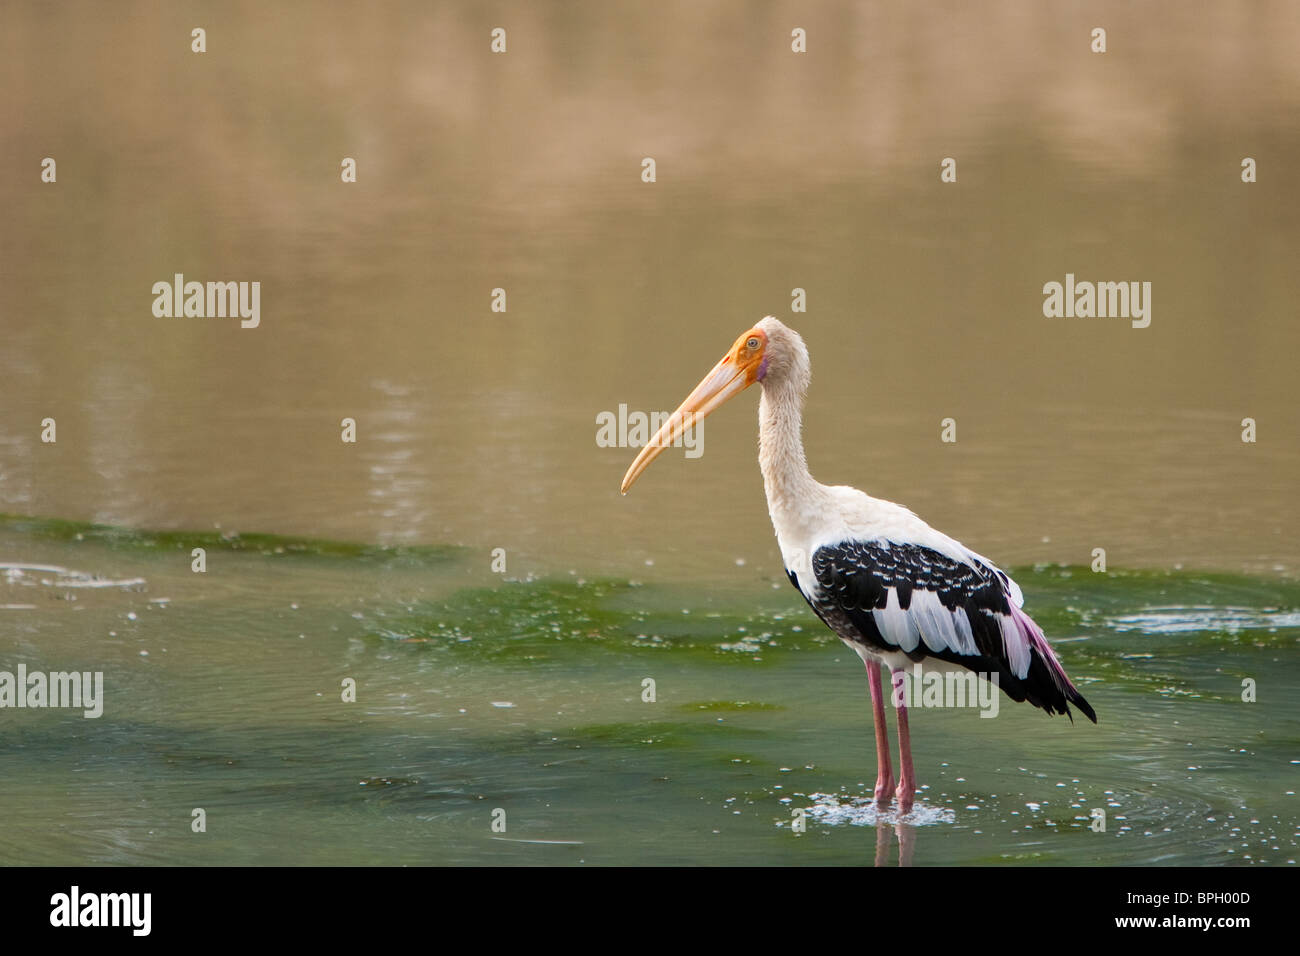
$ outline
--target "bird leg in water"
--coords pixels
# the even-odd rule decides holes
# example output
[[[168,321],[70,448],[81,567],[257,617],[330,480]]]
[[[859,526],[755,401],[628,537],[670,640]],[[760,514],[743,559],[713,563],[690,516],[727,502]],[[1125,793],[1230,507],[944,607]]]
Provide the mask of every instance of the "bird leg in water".
[[[900,779],[896,794],[900,816],[906,814],[912,809],[916,787],[910,745],[910,736],[906,706],[904,702],[903,689],[904,674],[902,670],[891,671],[891,682],[893,686],[893,699],[896,709],[899,743]]]
[[[888,806],[894,787],[894,782],[890,760],[882,683],[881,664],[875,661],[868,661],[866,665],[871,693],[876,740],[878,772],[874,793],[875,802],[878,810],[883,810]]]

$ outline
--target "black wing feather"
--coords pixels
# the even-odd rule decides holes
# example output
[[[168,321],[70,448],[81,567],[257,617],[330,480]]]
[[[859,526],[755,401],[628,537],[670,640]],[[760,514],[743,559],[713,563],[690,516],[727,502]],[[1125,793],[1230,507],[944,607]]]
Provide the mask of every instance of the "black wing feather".
[[[1031,642],[1028,672],[1022,677],[1014,675],[1004,644],[1000,620],[1013,614],[1010,582],[1002,571],[976,562],[972,566],[920,545],[878,541],[850,541],[817,549],[813,556],[812,566],[817,586],[812,597],[800,586],[796,574],[786,569],[791,581],[826,625],[844,640],[863,645],[872,652],[899,652],[903,649],[883,636],[871,611],[886,609],[891,590],[897,595],[898,608],[908,611],[918,590],[933,593],[947,613],[965,612],[976,654],[961,653],[951,648],[933,649],[923,640],[905,654],[914,661],[933,658],[956,664],[983,675],[998,674],[998,686],[1015,701],[1026,701],[1049,712],[1070,715],[1069,703],[1075,704],[1091,720],[1096,723],[1095,711],[1077,691],[1055,659],[1049,660]]]

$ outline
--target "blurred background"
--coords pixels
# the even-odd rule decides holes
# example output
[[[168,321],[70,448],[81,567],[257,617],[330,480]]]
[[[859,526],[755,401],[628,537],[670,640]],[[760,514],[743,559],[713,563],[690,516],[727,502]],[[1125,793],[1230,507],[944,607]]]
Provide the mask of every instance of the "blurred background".
[[[1300,11],[1295,4],[894,4],[709,3],[283,4],[6,4],[0,15],[0,197],[6,222],[0,233],[0,510],[154,528],[231,528],[379,542],[452,542],[506,549],[538,572],[592,560],[629,568],[654,555],[663,573],[707,574],[718,555],[775,561],[765,510],[754,452],[756,395],[709,420],[702,459],[658,466],[626,501],[616,491],[632,450],[597,448],[595,417],[602,410],[670,410],[743,329],[770,312],[802,332],[814,358],[806,431],[813,474],[899,501],[1001,562],[1088,561],[1095,546],[1125,566],[1187,565],[1295,574],[1299,554],[1293,508],[1299,444],[1292,387],[1300,287],[1297,177]],[[261,281],[262,324],[153,317],[151,285],[181,272],[189,279]],[[1044,318],[1042,285],[1077,279],[1152,282],[1153,324],[1140,331],[1121,320]],[[507,27],[508,53],[489,53],[492,27]],[[43,417],[57,418],[58,445],[38,441]],[[58,160],[58,184],[39,182],[42,157]],[[358,444],[339,442],[342,417],[358,420]],[[790,29],[807,29],[809,53],[791,53]],[[938,441],[943,417],[958,421],[957,445]],[[1258,420],[1258,444],[1241,443],[1241,418]],[[1092,27],[1108,30],[1108,53],[1090,52]],[[957,159],[958,182],[939,182],[942,158]],[[357,159],[358,182],[340,182],[341,158]],[[209,51],[190,52],[190,29],[202,25]],[[1240,181],[1244,156],[1258,161],[1258,183]],[[790,313],[794,287],[807,290],[807,314]],[[642,158],[657,160],[657,183],[640,181]],[[495,287],[507,290],[508,312],[489,310]]]

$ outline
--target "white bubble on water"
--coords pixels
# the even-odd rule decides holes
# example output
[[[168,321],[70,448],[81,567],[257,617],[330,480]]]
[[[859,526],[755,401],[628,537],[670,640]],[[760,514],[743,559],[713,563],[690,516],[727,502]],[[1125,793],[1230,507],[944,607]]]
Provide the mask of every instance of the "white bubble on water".
[[[808,798],[815,802],[804,810],[810,819],[829,825],[873,826],[900,822],[899,814],[894,806],[881,812],[876,806],[872,798],[818,793],[811,793]],[[955,822],[955,812],[949,808],[916,803],[910,813],[901,818],[903,822],[916,826],[932,825]]]

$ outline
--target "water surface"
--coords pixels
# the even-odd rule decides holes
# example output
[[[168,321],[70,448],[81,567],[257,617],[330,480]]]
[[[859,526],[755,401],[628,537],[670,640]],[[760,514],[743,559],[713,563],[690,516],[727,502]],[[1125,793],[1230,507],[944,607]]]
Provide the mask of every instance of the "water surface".
[[[54,710],[6,710],[3,863],[870,863],[897,822],[859,805],[874,782],[874,747],[862,666],[781,581],[754,571],[744,589],[708,589],[605,576],[493,580],[454,548],[346,553],[338,545],[264,540],[212,549],[206,575],[191,573],[185,541],[106,529],[7,518],[0,526],[0,554],[27,554],[26,567],[7,566],[1,596],[10,659],[36,670],[102,670],[106,687],[103,717]],[[1294,582],[1183,572],[1112,572],[1047,565],[1018,572],[1033,607],[1101,721],[1072,724],[1004,699],[996,720],[970,709],[912,710],[919,807],[900,829],[912,863],[1292,863],[1297,856],[1297,698],[1300,589]],[[193,807],[207,811],[207,833],[189,831]],[[1242,702],[1243,679],[1258,682],[1258,702]],[[1107,813],[1105,834],[1088,828],[1096,808]],[[343,680],[356,681],[357,701],[343,702]],[[794,809],[808,813],[805,833],[793,831]],[[505,811],[505,833],[491,829],[496,810]]]

